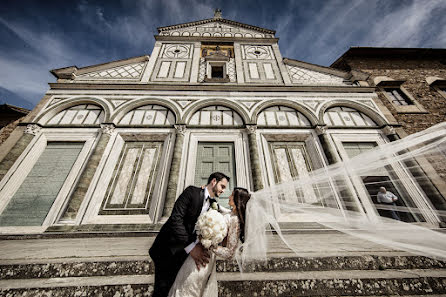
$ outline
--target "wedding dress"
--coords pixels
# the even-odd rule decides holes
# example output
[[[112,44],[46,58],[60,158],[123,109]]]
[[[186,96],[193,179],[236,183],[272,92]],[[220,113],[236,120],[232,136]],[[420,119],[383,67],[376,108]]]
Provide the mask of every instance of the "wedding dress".
[[[200,270],[197,269],[195,262],[191,256],[189,255],[183,264],[177,275],[174,283],[169,292],[169,297],[218,297],[218,290],[216,274],[216,256],[220,257],[224,259],[228,259],[233,257],[239,244],[239,231],[240,229],[238,217],[232,214],[227,214],[224,216],[228,227],[227,243],[226,247],[220,246],[210,251],[210,256],[209,263],[204,267],[200,267]]]

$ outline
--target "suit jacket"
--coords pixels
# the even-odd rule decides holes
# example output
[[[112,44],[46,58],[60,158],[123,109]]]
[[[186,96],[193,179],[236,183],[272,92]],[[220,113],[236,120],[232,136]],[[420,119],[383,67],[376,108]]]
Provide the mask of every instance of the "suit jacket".
[[[152,246],[148,252],[154,261],[180,253],[185,253],[184,248],[196,240],[196,234],[194,230],[196,222],[202,210],[204,199],[204,189],[192,186],[188,186],[175,202],[172,212],[167,222],[163,225]]]

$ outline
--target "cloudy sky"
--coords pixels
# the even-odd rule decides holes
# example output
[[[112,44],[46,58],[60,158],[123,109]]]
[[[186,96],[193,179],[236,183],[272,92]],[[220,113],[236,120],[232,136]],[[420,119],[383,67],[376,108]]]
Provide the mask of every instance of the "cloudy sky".
[[[283,56],[321,65],[328,66],[351,46],[446,48],[446,0],[246,0],[120,0],[96,1],[92,0],[52,1],[1,0],[0,13],[0,101],[31,108],[39,101],[48,89],[48,82],[56,81],[48,70],[74,65],[80,67],[147,54],[151,54],[157,27],[211,18],[215,8],[221,8],[224,18],[275,30]]]

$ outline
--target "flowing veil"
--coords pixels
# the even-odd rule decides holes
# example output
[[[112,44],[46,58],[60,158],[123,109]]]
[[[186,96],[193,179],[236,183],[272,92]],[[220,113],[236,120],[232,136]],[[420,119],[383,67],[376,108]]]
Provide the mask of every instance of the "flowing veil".
[[[266,260],[269,250],[268,237],[275,234],[298,256],[300,251],[289,239],[290,235],[281,228],[281,222],[303,219],[320,224],[326,228],[340,231],[353,236],[387,246],[391,248],[439,259],[446,259],[446,234],[434,229],[442,222],[446,222],[446,186],[446,122],[400,140],[382,145],[344,161],[311,172],[306,176],[268,187],[254,193],[248,203],[245,228],[246,239],[236,256],[237,261],[241,270],[248,262]],[[377,189],[383,185],[393,190],[402,201],[396,205],[386,205],[377,203],[376,199]],[[402,221],[393,219],[385,215],[393,211],[401,215]]]

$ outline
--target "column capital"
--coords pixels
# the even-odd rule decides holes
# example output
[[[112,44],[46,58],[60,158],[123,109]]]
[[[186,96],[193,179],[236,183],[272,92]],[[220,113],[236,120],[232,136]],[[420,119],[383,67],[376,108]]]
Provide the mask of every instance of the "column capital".
[[[317,135],[322,135],[327,133],[327,129],[325,125],[321,126],[323,125],[318,125],[315,127],[315,131]]]
[[[114,124],[110,124],[104,123],[105,124],[100,124],[101,130],[103,134],[112,135],[115,131],[115,126]]]
[[[186,132],[187,128],[186,129],[186,125],[182,124],[183,125],[174,125],[175,128],[178,134],[180,134],[184,136]]]
[[[39,134],[42,128],[40,125],[36,124],[28,124],[25,129],[24,133],[36,136],[35,135]]]
[[[387,125],[383,128],[382,129],[383,133],[387,136],[397,134],[394,128],[395,127],[389,126],[391,125]]]
[[[257,130],[257,125],[252,124],[248,124],[246,125],[246,129],[248,133],[249,134],[255,134]]]

